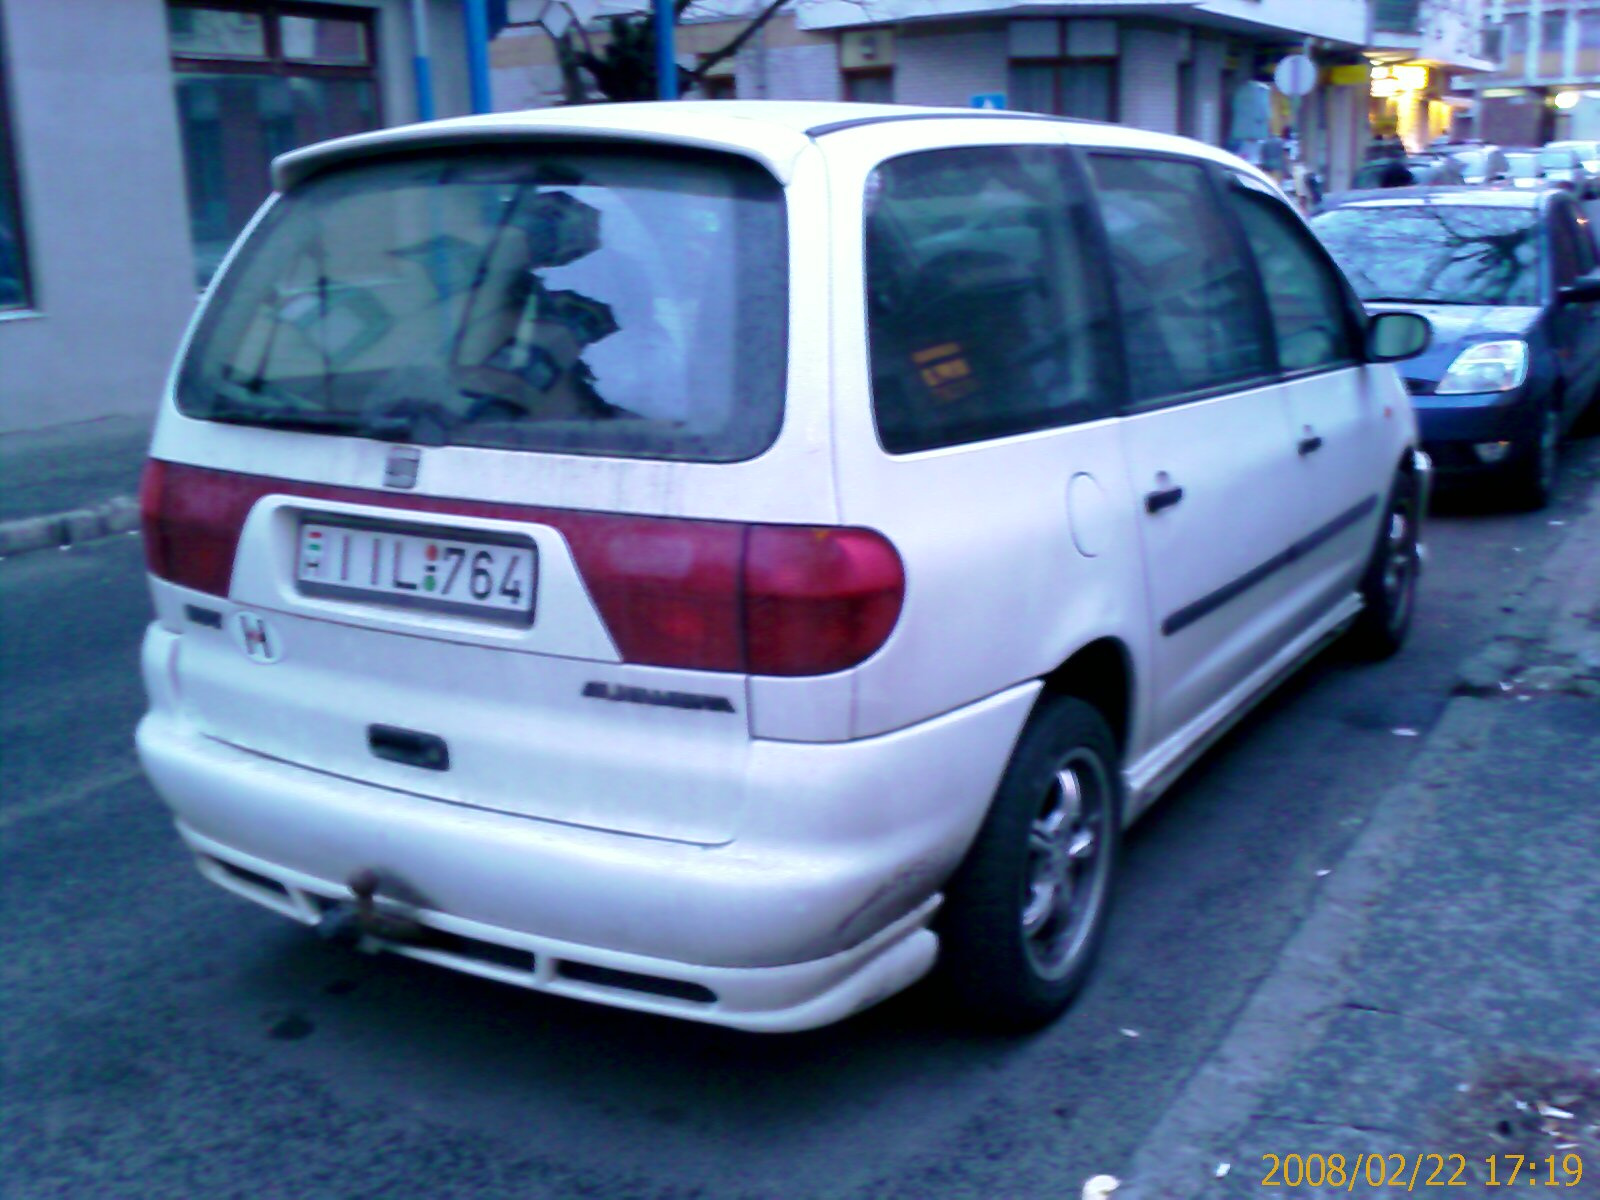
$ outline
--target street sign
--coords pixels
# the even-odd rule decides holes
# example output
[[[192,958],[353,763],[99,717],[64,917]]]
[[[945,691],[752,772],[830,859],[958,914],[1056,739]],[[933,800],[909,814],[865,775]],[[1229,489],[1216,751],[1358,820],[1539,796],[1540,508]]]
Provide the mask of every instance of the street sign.
[[[976,109],[1004,110],[1006,106],[1006,94],[1002,92],[972,94],[970,98],[970,107]]]
[[[1274,72],[1274,83],[1278,91],[1288,97],[1299,97],[1309,94],[1315,87],[1318,74],[1317,67],[1308,56],[1301,54],[1288,55],[1280,61]]]

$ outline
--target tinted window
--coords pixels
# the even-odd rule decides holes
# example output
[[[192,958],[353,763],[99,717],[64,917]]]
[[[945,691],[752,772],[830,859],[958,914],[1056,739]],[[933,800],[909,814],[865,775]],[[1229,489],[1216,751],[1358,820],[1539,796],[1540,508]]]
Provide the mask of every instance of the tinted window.
[[[356,166],[314,179],[275,206],[217,290],[179,383],[178,404],[188,416],[448,444],[614,455],[729,461],[751,456],[772,442],[780,425],[784,379],[787,261],[783,199],[778,183],[750,162],[730,157],[528,148],[514,155],[433,156]]]
[[[874,404],[880,439],[890,452],[904,452],[1099,418],[1112,411],[1116,395],[1106,376],[1109,325],[1099,270],[1087,255],[1089,219],[1085,197],[1068,174],[1065,152],[1036,147],[973,147],[902,156],[882,164],[869,180],[866,221],[866,282]]]
[[[1458,204],[1384,204],[1336,208],[1313,219],[1313,227],[1364,300],[1388,300],[1427,303],[1494,305],[1535,305],[1539,297],[1540,220],[1532,208]]]
[[[1564,286],[1594,269],[1595,259],[1593,243],[1586,226],[1578,225],[1570,208],[1563,205],[1552,208],[1550,215],[1552,263],[1556,287]]]
[[[1215,387],[1269,373],[1273,368],[1252,271],[1216,203],[1206,172],[1198,165],[1176,161],[1110,155],[1091,157],[1105,224],[1110,239],[1114,280],[1121,310],[1131,391],[1135,398],[1147,400]]]
[[[1542,166],[1553,168],[1570,169],[1576,164],[1577,156],[1572,150],[1546,149],[1539,154],[1538,159]]]
[[[1260,272],[1275,333],[1279,366],[1286,371],[1299,371],[1349,363],[1355,359],[1343,285],[1293,213],[1282,202],[1242,184],[1230,189],[1230,202],[1241,223]]]

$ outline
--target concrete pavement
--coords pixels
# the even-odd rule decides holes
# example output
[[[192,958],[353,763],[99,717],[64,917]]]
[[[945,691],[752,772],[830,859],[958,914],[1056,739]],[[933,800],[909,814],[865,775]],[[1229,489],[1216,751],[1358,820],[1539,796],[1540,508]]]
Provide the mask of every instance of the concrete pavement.
[[[137,488],[150,438],[151,420],[142,418],[111,417],[36,430],[0,434],[0,556],[81,542],[138,528]]]
[[[1457,1195],[1500,1195],[1521,1155],[1520,1186],[1561,1186],[1561,1196],[1600,1197],[1600,493],[1526,587],[1507,598],[1498,636],[1463,662],[1456,694],[1402,783],[1387,794],[1344,860],[1326,866],[1323,895],[1224,1038],[1146,1139],[1115,1194],[1118,1200],[1177,1200],[1254,1195],[1271,1185],[1298,1196],[1411,1194],[1456,1179]]]
[[[1581,1154],[1587,1178],[1557,1195],[1600,1196],[1600,946],[1600,753],[1573,757],[1570,746],[1600,744],[1600,495],[1593,494],[1529,584],[1505,599],[1506,616],[1494,638],[1463,661],[1456,693],[1402,782],[1384,797],[1350,852],[1319,867],[1321,896],[1212,1054],[1195,1072],[1128,1166],[1115,1199],[1176,1200],[1255,1193],[1278,1155],[1282,1188],[1300,1195],[1351,1194],[1352,1188],[1289,1187],[1282,1170],[1294,1154],[1303,1173],[1311,1155],[1345,1154],[1347,1171],[1364,1152],[1387,1154],[1382,1173],[1422,1154],[1461,1155],[1462,1170],[1483,1173],[1492,1156],[1503,1179],[1513,1154],[1555,1155],[1557,1182],[1568,1182],[1565,1154]],[[47,505],[89,510],[119,495],[130,505],[148,433],[135,423],[98,423],[0,439],[0,531],[18,528]],[[1354,1194],[1386,1194],[1361,1182]]]

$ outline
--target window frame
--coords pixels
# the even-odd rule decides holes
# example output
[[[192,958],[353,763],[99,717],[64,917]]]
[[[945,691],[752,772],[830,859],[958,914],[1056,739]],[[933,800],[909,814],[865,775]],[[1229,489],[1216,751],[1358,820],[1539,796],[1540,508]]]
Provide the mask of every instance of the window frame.
[[[867,238],[870,222],[862,195],[861,283],[863,303],[863,328],[868,376],[867,385],[875,442],[884,454],[896,458],[988,445],[1007,439],[1056,432],[1119,418],[1125,414],[1128,394],[1126,358],[1123,349],[1121,313],[1109,273],[1086,273],[1084,282],[1091,305],[1098,305],[1104,317],[1093,325],[1102,328],[1097,367],[1104,373],[1100,390],[1109,398],[1102,411],[1091,418],[1069,420],[1049,419],[1050,410],[1040,410],[1038,419],[1030,423],[1016,422],[975,434],[964,428],[959,434],[910,447],[892,448],[885,443],[874,381]],[[876,160],[867,179],[895,160],[951,151],[1040,150],[1056,156],[1064,195],[1075,191],[1084,211],[1080,222],[1063,216],[1063,223],[1077,224],[1085,259],[1092,259],[1107,249],[1097,194],[1081,148],[1067,143],[987,141],[962,143],[893,153]],[[1034,119],[1060,119],[1030,115]]]
[[[1049,68],[1052,72],[1051,78],[1052,108],[1046,112],[1031,110],[1017,110],[1036,116],[1047,116],[1062,119],[1117,124],[1121,119],[1123,92],[1121,74],[1121,58],[1117,56],[1076,56],[1054,55],[1047,57],[1012,57],[1007,60],[1007,94],[1014,97],[1016,92],[1012,72],[1020,68]],[[1082,67],[1106,67],[1109,71],[1107,118],[1084,117],[1063,112],[1064,71]]]
[[[1095,201],[1094,218],[1099,228],[1100,246],[1109,265],[1112,261],[1112,241],[1104,220],[1104,200],[1088,161],[1092,157],[1113,157],[1147,161],[1165,161],[1198,168],[1235,254],[1244,254],[1251,304],[1250,321],[1270,353],[1267,371],[1213,385],[1146,398],[1135,398],[1125,382],[1119,414],[1131,416],[1203,401],[1238,392],[1254,390],[1280,382],[1284,378],[1277,359],[1276,334],[1255,261],[1234,215],[1228,208],[1218,175],[1224,168],[1204,158],[1162,151],[1086,145],[1078,147]],[[1104,272],[1112,295],[1118,354],[1123,380],[1131,379],[1132,370],[1121,301],[1116,289],[1115,269]]]
[[[167,0],[164,9],[210,9],[253,14],[264,17],[265,56],[250,59],[169,53],[173,74],[229,74],[279,77],[301,77],[368,81],[374,84],[374,108],[380,129],[385,123],[381,82],[379,75],[380,50],[377,10],[371,8],[290,0]],[[318,18],[358,22],[364,27],[367,61],[361,64],[316,63],[284,57],[280,17]]]
[[[845,68],[840,71],[840,87],[841,99],[847,102],[876,103],[892,103],[895,72],[893,64],[856,68]],[[859,101],[851,95],[852,85],[860,82],[888,82],[891,99],[884,101]]]
[[[21,298],[16,304],[0,306],[0,319],[38,312],[36,285],[30,262],[27,214],[25,210],[21,171],[9,85],[14,74],[9,68],[8,48],[5,37],[4,22],[0,19],[0,69],[0,93],[0,154],[6,174],[5,194],[0,201],[8,201],[15,221],[16,251]]]
[[[1325,247],[1289,204],[1276,198],[1254,179],[1231,168],[1216,166],[1228,223],[1236,229],[1236,243],[1248,257],[1260,302],[1265,310],[1271,335],[1272,356],[1278,381],[1291,381],[1365,365],[1365,310],[1346,277]],[[1342,303],[1346,340],[1350,355],[1349,360],[1293,370],[1284,368],[1278,352],[1278,338],[1270,296],[1260,265],[1240,217],[1227,202],[1230,188],[1261,196],[1264,202],[1275,205],[1286,213],[1291,237],[1333,274]]]

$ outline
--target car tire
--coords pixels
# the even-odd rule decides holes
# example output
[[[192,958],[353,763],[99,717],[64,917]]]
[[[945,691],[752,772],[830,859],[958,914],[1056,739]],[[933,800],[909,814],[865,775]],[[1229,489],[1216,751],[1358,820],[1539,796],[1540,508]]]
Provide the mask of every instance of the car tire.
[[[940,974],[948,991],[972,1024],[1016,1033],[1041,1027],[1062,1013],[1087,978],[1104,935],[1119,854],[1123,796],[1118,748],[1106,721],[1094,707],[1071,696],[1045,698],[1024,727],[986,818],[966,857],[949,884],[937,928],[941,938]]]
[[[1348,644],[1358,657],[1374,662],[1393,656],[1403,645],[1410,629],[1421,562],[1420,550],[1421,496],[1415,475],[1402,471],[1394,481],[1374,548],[1358,589],[1364,605],[1349,633]]]
[[[1561,434],[1561,415],[1556,403],[1548,402],[1541,406],[1533,432],[1525,443],[1516,448],[1514,461],[1510,469],[1510,483],[1513,502],[1524,510],[1537,511],[1549,503],[1555,487]]]

